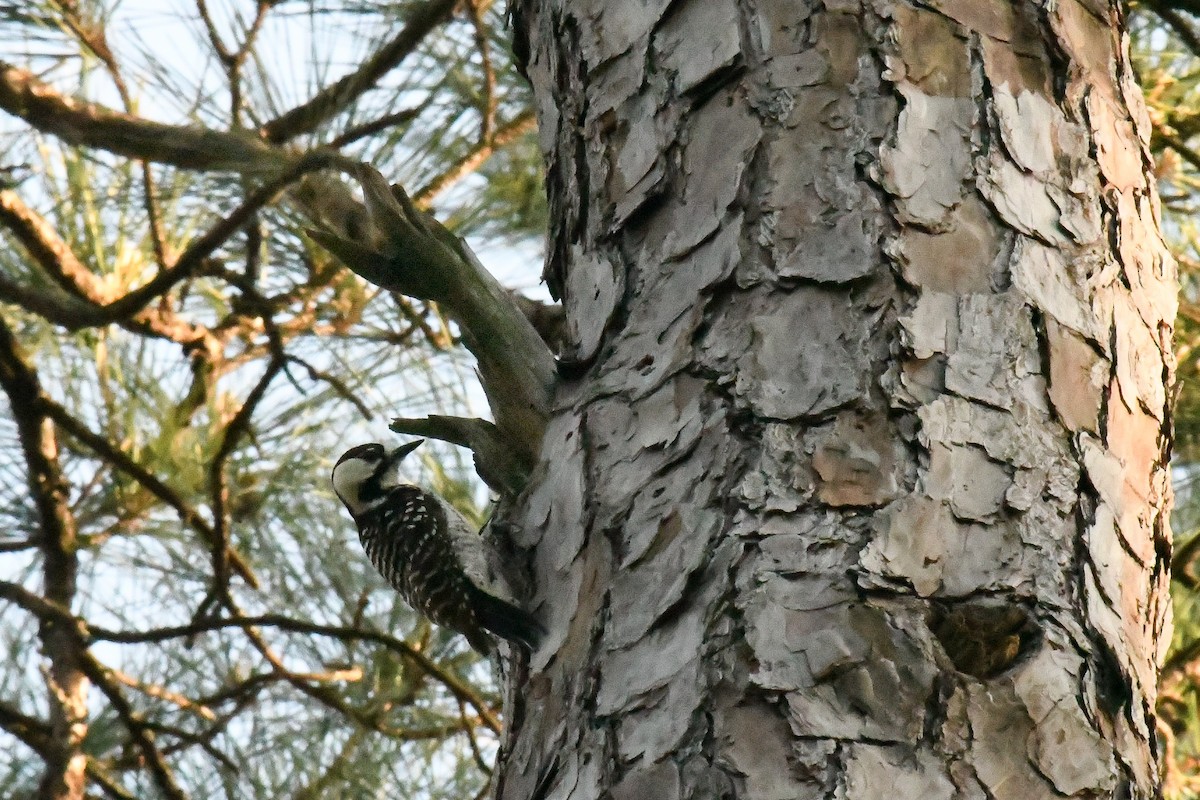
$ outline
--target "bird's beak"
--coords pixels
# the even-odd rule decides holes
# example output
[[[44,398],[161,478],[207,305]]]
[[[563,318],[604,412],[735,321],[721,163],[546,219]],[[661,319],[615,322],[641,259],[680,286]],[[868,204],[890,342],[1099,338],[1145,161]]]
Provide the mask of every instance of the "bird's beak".
[[[397,448],[389,455],[387,460],[389,465],[393,466],[399,463],[402,459],[421,445],[425,440],[419,439],[412,442],[402,445]]]

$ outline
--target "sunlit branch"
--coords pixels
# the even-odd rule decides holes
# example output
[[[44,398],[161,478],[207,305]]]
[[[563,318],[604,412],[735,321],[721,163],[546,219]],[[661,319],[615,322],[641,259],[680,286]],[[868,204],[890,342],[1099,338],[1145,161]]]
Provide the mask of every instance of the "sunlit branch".
[[[28,487],[38,512],[38,543],[41,555],[44,602],[68,609],[75,598],[78,569],[76,525],[70,502],[69,485],[59,464],[57,436],[53,422],[47,418],[39,401],[45,396],[39,378],[4,319],[0,316],[0,388],[7,395],[27,469]],[[39,636],[50,667],[45,673],[50,711],[51,744],[44,753],[45,767],[41,788],[46,794],[68,790],[83,783],[82,743],[87,727],[87,688],[76,626],[52,622],[39,626]]]
[[[179,693],[160,685],[141,682],[132,676],[113,668],[108,671],[115,681],[150,696],[170,703],[184,710],[197,715],[207,720],[212,721],[216,719],[216,713],[209,707],[194,701]]]
[[[93,302],[68,304],[49,302],[34,291],[21,292],[16,301],[36,303],[38,312],[48,312],[48,318],[71,329],[110,324],[142,311],[145,306],[194,273],[202,263],[248,222],[264,206],[276,199],[282,191],[308,173],[335,165],[340,157],[330,151],[315,151],[298,159],[292,166],[251,192],[239,206],[193,241],[174,263],[143,285],[110,302],[102,302],[92,285],[95,278],[42,219],[26,207],[15,194],[9,191],[0,192],[0,222],[9,227],[50,276]],[[4,279],[0,289],[20,290],[20,286]]]

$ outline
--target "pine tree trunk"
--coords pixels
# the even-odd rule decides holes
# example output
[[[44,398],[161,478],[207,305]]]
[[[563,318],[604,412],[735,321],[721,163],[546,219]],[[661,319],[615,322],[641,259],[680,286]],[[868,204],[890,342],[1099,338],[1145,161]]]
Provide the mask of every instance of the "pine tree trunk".
[[[1105,0],[932,0],[928,3],[776,0],[516,0],[515,23],[538,102],[553,218],[548,279],[565,301],[574,348],[537,474],[516,515],[551,636],[520,689],[496,796],[509,800],[684,798],[1150,798],[1158,785],[1153,718],[1158,650],[1169,639],[1167,506],[1174,267],[1161,242],[1145,111],[1129,65],[1119,4]]]

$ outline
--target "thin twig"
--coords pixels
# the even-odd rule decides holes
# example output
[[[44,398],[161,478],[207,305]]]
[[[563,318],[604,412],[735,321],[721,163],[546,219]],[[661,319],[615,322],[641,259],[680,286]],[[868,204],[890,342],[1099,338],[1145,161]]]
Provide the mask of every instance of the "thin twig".
[[[491,54],[487,28],[482,17],[479,0],[468,0],[466,5],[473,28],[476,47],[479,53],[484,76],[484,103],[481,112],[481,119],[479,145],[490,144],[495,125],[495,119],[497,107],[497,96],[496,89],[497,79]]]
[[[488,765],[483,757],[482,753],[475,735],[475,729],[478,724],[468,719],[465,704],[459,699],[458,704],[462,726],[462,730],[467,739],[474,759],[477,766],[482,772],[490,777],[492,773],[492,767]]]
[[[419,207],[427,207],[433,199],[456,183],[474,172],[498,150],[528,132],[534,129],[537,121],[531,111],[521,114],[497,130],[487,142],[478,145],[457,162],[432,179],[413,196],[413,202]]]
[[[403,29],[383,47],[364,61],[358,69],[317,93],[309,100],[262,126],[261,135],[270,143],[279,144],[314,130],[323,122],[345,109],[365,92],[374,87],[385,74],[399,65],[411,54],[430,31],[450,16],[458,0],[427,0],[411,17]]]
[[[1161,0],[1148,0],[1147,5],[1165,22],[1172,28],[1186,46],[1195,54],[1200,55],[1200,37],[1191,22],[1183,17],[1172,5],[1178,5],[1178,0],[1173,4],[1166,3]]]
[[[156,684],[150,684],[139,681],[133,677],[119,670],[113,668],[108,671],[115,681],[155,698],[167,701],[180,708],[210,721],[216,720],[216,713],[209,707],[198,703],[181,694]]]
[[[370,420],[375,416],[371,410],[339,377],[318,369],[305,360],[290,353],[287,357],[287,362],[296,364],[304,368],[312,381],[319,381],[327,383],[335,392],[339,396],[353,405],[366,420]]]
[[[190,505],[173,489],[105,438],[93,432],[61,406],[48,397],[43,397],[40,401],[48,416],[67,433],[90,449],[107,462],[135,480],[160,500],[176,511],[182,522],[196,531],[212,548],[219,539],[215,530],[205,521],[197,510]],[[260,588],[258,578],[240,553],[231,550],[228,556],[231,566],[252,588]]]
[[[264,311],[262,318],[272,346],[271,356],[264,372],[224,431],[217,451],[209,465],[209,479],[210,501],[213,517],[213,540],[211,549],[214,573],[214,596],[223,597],[227,594],[229,539],[229,520],[226,507],[228,491],[225,473],[225,464],[243,437],[249,430],[253,415],[271,383],[287,363],[282,341],[268,311]]]
[[[324,625],[297,620],[276,614],[216,619],[210,618],[196,620],[188,624],[140,631],[118,631],[88,626],[89,635],[94,639],[122,643],[150,643],[195,636],[201,633],[232,628],[272,627],[293,632],[327,636],[339,639],[369,641],[381,645],[411,661],[427,674],[442,683],[455,698],[469,704],[479,715],[485,725],[495,733],[500,733],[501,726],[495,714],[467,683],[438,665],[421,652],[402,640],[392,636],[374,631],[341,626]],[[210,705],[217,701],[211,697],[196,701]]]
[[[329,142],[328,146],[332,148],[339,148],[365,137],[369,136],[391,127],[409,122],[416,118],[424,108],[424,104],[413,108],[403,109],[383,116],[372,121],[348,128]]]
[[[127,791],[109,772],[105,765],[93,757],[89,757],[86,768],[89,777],[100,785],[106,795],[114,800],[137,800],[136,796]]]

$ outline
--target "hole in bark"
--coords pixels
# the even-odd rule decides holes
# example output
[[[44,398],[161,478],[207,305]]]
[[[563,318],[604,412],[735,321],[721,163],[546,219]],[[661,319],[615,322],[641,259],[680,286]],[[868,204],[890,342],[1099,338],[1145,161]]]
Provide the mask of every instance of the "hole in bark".
[[[1102,641],[1097,641],[1093,665],[1097,698],[1101,707],[1110,717],[1114,717],[1132,702],[1131,683],[1125,676],[1118,657],[1109,645]]]
[[[984,680],[995,677],[1008,670],[1022,658],[1032,652],[1040,642],[1041,632],[1036,621],[1025,607],[1003,600],[969,601],[931,604],[927,619],[931,630],[958,671]]]

